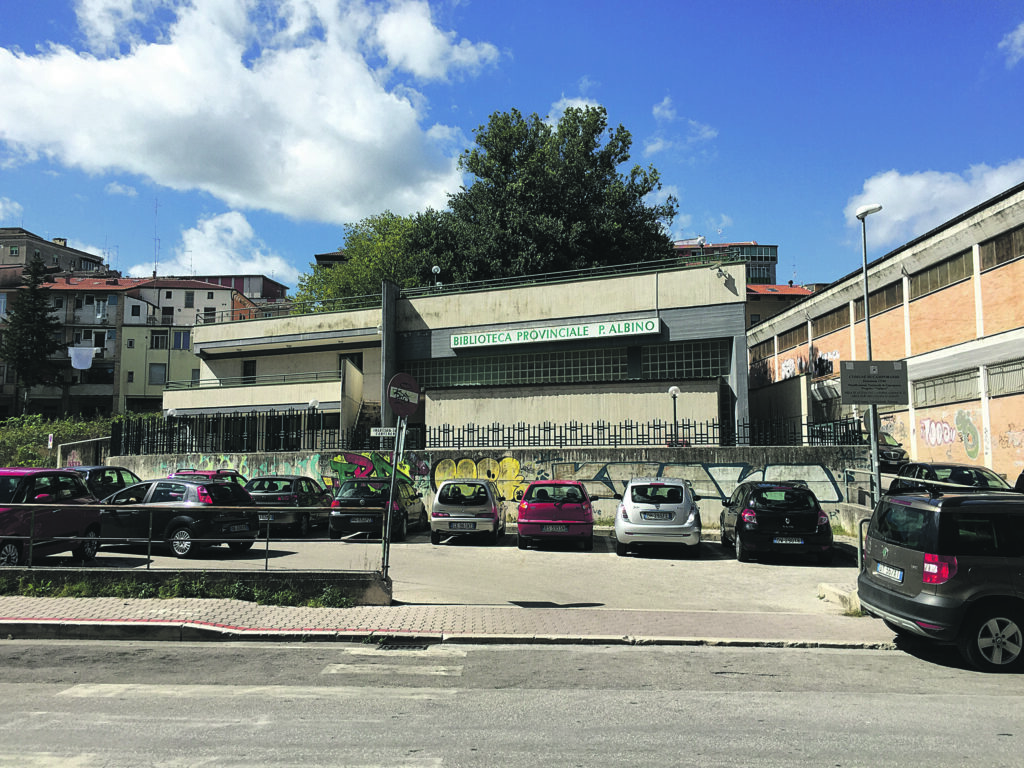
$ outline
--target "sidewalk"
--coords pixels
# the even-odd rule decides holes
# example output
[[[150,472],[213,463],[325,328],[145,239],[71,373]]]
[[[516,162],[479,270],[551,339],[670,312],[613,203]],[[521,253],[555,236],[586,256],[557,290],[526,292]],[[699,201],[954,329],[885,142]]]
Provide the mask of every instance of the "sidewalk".
[[[865,617],[777,612],[626,610],[540,603],[521,605],[467,605],[433,604],[323,608],[267,606],[235,600],[185,599],[55,598],[0,596],[0,639],[81,639],[194,641],[223,640],[381,642],[392,638],[409,642],[634,644],[857,648],[892,648],[893,635],[881,622]]]

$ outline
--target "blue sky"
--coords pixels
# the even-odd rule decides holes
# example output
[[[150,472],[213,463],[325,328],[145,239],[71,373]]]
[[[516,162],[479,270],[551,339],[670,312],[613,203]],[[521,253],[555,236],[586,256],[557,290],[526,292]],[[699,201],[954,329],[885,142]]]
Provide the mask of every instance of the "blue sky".
[[[125,274],[160,274],[265,273],[292,287],[316,254],[341,246],[346,224],[387,209],[403,214],[441,206],[463,181],[454,162],[492,112],[514,109],[556,118],[567,105],[599,104],[634,137],[631,164],[654,165],[680,206],[672,237],[705,236],[709,242],[755,241],[779,246],[779,282],[830,282],[858,268],[861,232],[852,211],[868,201],[884,205],[868,222],[869,257],[877,257],[1024,179],[1024,0],[814,2],[802,0],[691,2],[585,0],[448,0],[388,2],[320,0],[0,0],[0,226],[18,226],[99,254]]]

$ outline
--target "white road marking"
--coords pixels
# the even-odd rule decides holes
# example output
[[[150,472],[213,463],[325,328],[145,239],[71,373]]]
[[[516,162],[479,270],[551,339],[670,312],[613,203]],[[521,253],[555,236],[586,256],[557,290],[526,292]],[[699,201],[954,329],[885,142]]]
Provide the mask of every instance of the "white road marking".
[[[409,666],[390,664],[330,664],[325,667],[321,674],[370,674],[442,676],[462,676],[463,666],[421,665]]]
[[[366,689],[361,687],[261,686],[173,685],[115,684],[81,684],[64,690],[56,695],[77,698],[149,698],[159,696],[170,698],[193,698],[197,697],[218,698],[251,697],[276,698],[300,698],[309,699],[365,697]],[[381,688],[375,691],[375,696],[399,700],[429,700],[440,697],[449,697],[458,692],[454,689],[416,688]]]

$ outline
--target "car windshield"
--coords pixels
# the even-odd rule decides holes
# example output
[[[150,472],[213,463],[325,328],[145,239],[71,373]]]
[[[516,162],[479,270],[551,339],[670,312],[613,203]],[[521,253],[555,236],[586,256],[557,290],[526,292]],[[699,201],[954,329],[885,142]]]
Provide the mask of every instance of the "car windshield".
[[[814,496],[807,489],[795,488],[771,488],[761,490],[755,495],[756,507],[763,509],[782,509],[796,511],[812,510],[816,507]]]
[[[983,467],[935,466],[934,471],[935,479],[939,481],[964,486],[979,488],[999,490],[1008,490],[1012,487],[996,474]]]
[[[487,503],[488,499],[487,488],[481,483],[444,483],[438,493],[438,499],[442,504],[471,506]]]
[[[632,485],[630,495],[632,503],[651,504],[676,504],[681,503],[683,496],[683,489],[677,485],[653,484],[649,485]]]
[[[246,490],[253,492],[290,492],[292,485],[291,479],[277,478],[259,478],[250,481],[246,486]]]
[[[886,543],[920,551],[936,552],[937,538],[936,519],[938,510],[913,507],[896,501],[892,502],[883,501],[872,519],[868,533]]]
[[[359,481],[350,481],[343,482],[338,494],[338,499],[386,499],[389,495],[390,490],[387,482],[379,481],[375,482]]]
[[[18,485],[20,478],[13,476],[2,476],[0,479],[0,503],[11,503]]]
[[[573,485],[534,485],[527,489],[525,500],[532,502],[550,502],[554,503],[569,502],[581,503],[584,498],[580,487]]]
[[[215,482],[203,484],[215,505],[230,506],[241,504],[250,504],[250,498],[245,490],[240,486],[231,483]]]

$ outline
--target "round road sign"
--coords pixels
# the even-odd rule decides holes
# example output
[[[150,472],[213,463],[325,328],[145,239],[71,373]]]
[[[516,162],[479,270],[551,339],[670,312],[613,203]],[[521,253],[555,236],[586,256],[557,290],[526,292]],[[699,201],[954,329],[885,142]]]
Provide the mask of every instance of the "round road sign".
[[[387,389],[388,402],[393,412],[398,416],[407,417],[413,414],[418,406],[420,392],[418,383],[411,375],[403,373],[397,373],[390,379]]]

